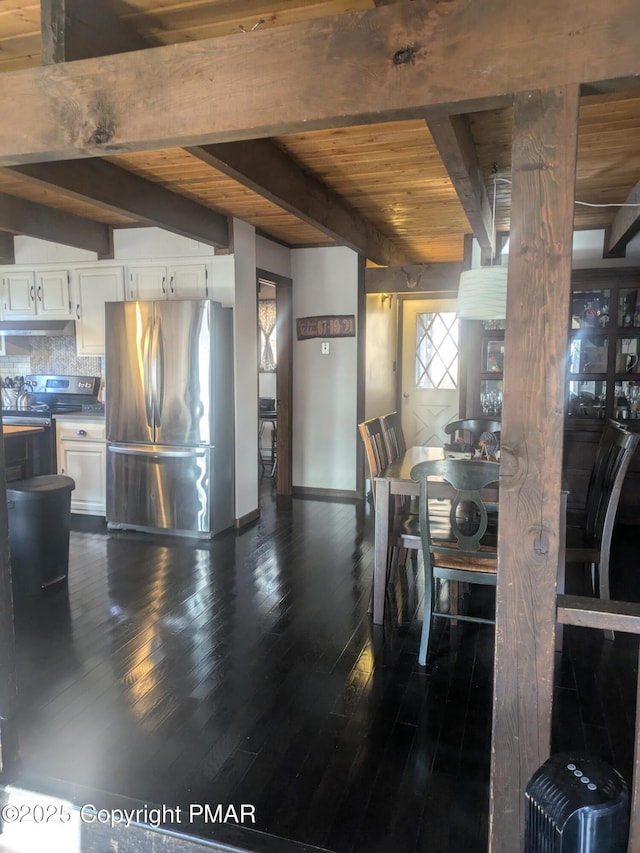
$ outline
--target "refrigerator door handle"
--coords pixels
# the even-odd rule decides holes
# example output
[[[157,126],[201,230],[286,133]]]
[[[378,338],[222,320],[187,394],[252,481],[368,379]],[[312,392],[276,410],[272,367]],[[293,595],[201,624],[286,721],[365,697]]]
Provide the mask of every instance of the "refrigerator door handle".
[[[167,449],[141,445],[137,446],[122,446],[108,445],[108,452],[116,454],[138,456],[147,456],[155,459],[164,457],[173,458],[201,458],[205,456],[207,450],[203,448],[202,450],[184,449]]]
[[[162,325],[160,318],[158,318],[157,350],[156,355],[157,360],[159,377],[158,382],[158,389],[156,401],[157,405],[157,423],[160,427],[165,393],[165,360],[164,337]]]
[[[153,415],[156,428],[161,426],[161,418],[163,405],[164,391],[164,351],[163,338],[160,318],[157,316],[154,325],[152,344],[152,376],[153,398]]]
[[[153,423],[153,413],[152,406],[153,390],[151,382],[151,364],[152,350],[151,346],[152,334],[152,320],[150,316],[148,321],[143,340],[143,388],[146,418],[148,427],[152,429]]]

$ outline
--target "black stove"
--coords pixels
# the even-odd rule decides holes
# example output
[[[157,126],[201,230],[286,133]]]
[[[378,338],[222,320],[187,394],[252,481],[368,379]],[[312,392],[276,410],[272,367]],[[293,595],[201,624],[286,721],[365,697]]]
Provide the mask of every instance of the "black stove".
[[[27,375],[24,383],[32,389],[29,395],[29,407],[25,409],[7,408],[3,410],[3,419],[5,423],[17,425],[25,424],[52,425],[52,415],[85,411],[99,413],[104,411],[104,406],[96,401],[100,384],[100,377],[65,375]]]
[[[56,472],[54,415],[77,412],[98,413],[104,412],[104,405],[97,400],[101,377],[53,375],[27,375],[24,381],[32,390],[29,396],[29,409],[4,408],[2,412],[3,422],[8,425],[21,426],[41,426],[45,428],[38,440],[39,473],[48,474]]]

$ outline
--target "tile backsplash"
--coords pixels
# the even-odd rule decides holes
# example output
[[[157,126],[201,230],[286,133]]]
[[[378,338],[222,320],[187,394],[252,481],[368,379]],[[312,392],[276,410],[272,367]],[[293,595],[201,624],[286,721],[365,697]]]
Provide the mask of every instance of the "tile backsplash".
[[[6,355],[0,357],[0,377],[33,374],[48,374],[104,376],[104,359],[97,357],[81,357],[76,354],[76,342],[74,336],[44,337],[6,339]]]

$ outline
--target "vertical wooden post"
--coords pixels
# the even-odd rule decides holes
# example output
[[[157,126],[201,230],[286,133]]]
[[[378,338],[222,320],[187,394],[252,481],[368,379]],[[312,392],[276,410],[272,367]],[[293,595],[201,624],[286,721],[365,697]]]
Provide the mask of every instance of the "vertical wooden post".
[[[276,340],[277,354],[277,394],[278,416],[276,490],[277,497],[290,498],[292,491],[292,431],[293,427],[292,370],[293,334],[292,281],[283,277],[275,277],[276,281],[276,311],[278,332]]]
[[[489,847],[492,852],[514,853],[522,848],[524,824],[524,790],[531,775],[548,756],[550,743],[559,526],[564,409],[579,93],[577,85],[551,90],[520,93],[514,98],[512,173],[512,200],[501,448],[500,523],[499,527],[495,667],[493,713]]]

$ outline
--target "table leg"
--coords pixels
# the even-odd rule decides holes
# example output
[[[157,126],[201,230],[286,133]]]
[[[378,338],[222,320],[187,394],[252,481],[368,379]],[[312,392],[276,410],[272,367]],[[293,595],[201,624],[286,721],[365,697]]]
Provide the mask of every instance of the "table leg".
[[[384,479],[374,479],[373,483],[375,512],[374,517],[374,525],[375,533],[374,546],[373,599],[373,624],[383,624],[385,600],[389,534],[390,482]]]

